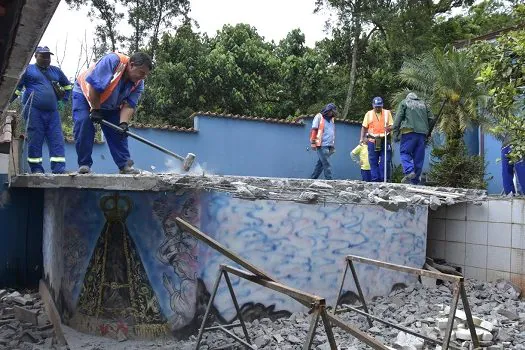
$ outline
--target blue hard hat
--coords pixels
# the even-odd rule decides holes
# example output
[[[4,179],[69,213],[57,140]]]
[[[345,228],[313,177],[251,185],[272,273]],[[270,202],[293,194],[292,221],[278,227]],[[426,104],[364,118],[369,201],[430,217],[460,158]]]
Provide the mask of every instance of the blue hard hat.
[[[333,111],[336,112],[337,110],[337,108],[335,104],[333,103],[329,103],[322,109],[321,113],[324,114],[329,111]]]
[[[36,53],[48,53],[52,55],[55,55],[50,51],[49,47],[45,46],[38,46],[35,52]]]
[[[372,102],[372,106],[375,107],[382,107],[383,105],[383,101],[381,97],[374,97]]]

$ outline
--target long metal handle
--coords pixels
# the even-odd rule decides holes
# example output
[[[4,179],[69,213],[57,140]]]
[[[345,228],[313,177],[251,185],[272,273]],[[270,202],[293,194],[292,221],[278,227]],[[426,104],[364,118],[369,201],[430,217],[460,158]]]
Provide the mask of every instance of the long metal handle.
[[[133,138],[158,150],[159,150],[164,153],[172,156],[179,160],[183,161],[186,159],[181,156],[152,142],[144,138],[129,131],[124,131],[123,129],[116,125],[111,123],[106,120],[103,119],[99,121],[101,124],[111,128],[122,133],[124,133]]]

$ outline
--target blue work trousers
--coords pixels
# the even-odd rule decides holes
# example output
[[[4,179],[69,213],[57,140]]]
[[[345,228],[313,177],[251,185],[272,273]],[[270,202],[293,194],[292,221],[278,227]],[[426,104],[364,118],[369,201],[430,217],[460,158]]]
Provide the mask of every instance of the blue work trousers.
[[[44,173],[44,169],[42,165],[42,149],[44,141],[48,144],[52,173],[59,174],[65,172],[65,154],[64,139],[60,117],[58,110],[50,111],[44,111],[33,107],[24,111],[24,117],[27,124],[28,152],[28,162],[32,173]]]
[[[75,143],[78,159],[78,166],[86,165],[91,167],[93,163],[92,157],[92,152],[95,134],[95,128],[93,122],[89,119],[90,107],[84,95],[75,91],[73,94],[73,115]],[[130,159],[127,137],[106,126],[102,125],[102,130],[104,134],[112,156],[115,163],[119,169],[125,166]],[[103,110],[104,119],[116,125],[120,124],[120,110]]]
[[[400,152],[400,157],[402,164],[404,174],[407,175],[414,172],[416,176],[411,180],[412,184],[419,184],[421,174],[423,169],[425,154],[425,147],[426,135],[424,134],[411,132],[401,135]]]
[[[371,174],[371,182],[384,182],[384,175],[385,157],[384,146],[379,150],[376,151],[376,146],[374,142],[368,141],[368,151]],[[389,142],[387,145],[387,157],[386,161],[387,171],[387,180],[390,179],[390,166],[392,155],[392,150],[391,145]]]
[[[361,171],[362,181],[371,182],[372,177],[371,176],[371,170],[367,170],[361,169]]]
[[[317,147],[318,161],[311,176],[311,179],[317,179],[324,170],[324,175],[326,180],[332,180],[332,174],[331,165],[329,161],[329,158],[331,155],[330,151],[331,147],[327,146]]]
[[[511,193],[516,194],[517,192],[514,185],[513,179],[515,171],[522,192],[525,191],[525,162],[523,159],[518,162],[514,164],[510,162],[507,156],[511,151],[511,146],[502,147],[501,154],[502,174],[502,178],[505,195]]]

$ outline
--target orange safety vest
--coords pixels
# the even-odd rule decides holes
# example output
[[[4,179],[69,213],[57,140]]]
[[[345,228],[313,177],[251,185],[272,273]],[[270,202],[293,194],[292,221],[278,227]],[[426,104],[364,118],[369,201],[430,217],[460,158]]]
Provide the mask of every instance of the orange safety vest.
[[[368,134],[375,137],[381,136],[385,136],[385,119],[388,123],[390,114],[390,110],[383,109],[380,118],[378,119],[374,110],[367,111],[366,117],[368,118]]]
[[[325,118],[321,115],[319,126],[316,137],[314,140],[316,145],[316,147],[320,147],[322,143],[322,138],[324,131],[325,122]],[[332,123],[334,123],[334,144],[335,142],[335,118],[332,118]]]
[[[126,68],[130,58],[127,56],[117,52],[114,53],[119,57],[120,61],[115,70],[109,85],[107,87],[100,95],[100,103],[103,103],[110,97],[114,90],[118,85],[126,70]],[[93,65],[78,76],[77,80],[82,91],[91,107],[91,101],[89,97],[89,84],[86,80],[87,76],[93,71],[97,63]],[[135,90],[141,82],[141,79],[132,87],[131,92]]]

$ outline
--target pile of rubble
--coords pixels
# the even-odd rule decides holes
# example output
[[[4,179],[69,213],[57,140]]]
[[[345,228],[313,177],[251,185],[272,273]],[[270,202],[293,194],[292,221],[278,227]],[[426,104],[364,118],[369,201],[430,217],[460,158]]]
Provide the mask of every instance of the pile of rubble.
[[[54,329],[45,312],[43,303],[38,293],[22,294],[16,291],[0,290],[0,349],[19,349],[21,350],[54,349]]]
[[[525,349],[525,301],[519,299],[520,289],[507,281],[499,281],[495,283],[468,281],[467,286],[471,310],[474,316],[478,338],[482,347],[489,350],[510,349]],[[382,318],[414,330],[430,338],[442,340],[444,335],[450,309],[447,305],[451,300],[451,288],[444,284],[438,287],[426,287],[420,283],[406,288],[395,290],[388,296],[376,298],[367,304],[371,313]],[[250,326],[250,333],[258,349],[281,349],[285,350],[300,349],[309,327],[309,314],[294,314],[288,319],[283,319],[272,322],[268,319],[252,322]],[[437,345],[431,344],[422,339],[376,322],[370,328],[365,317],[354,313],[343,313],[339,315],[348,322],[369,333],[385,344],[395,349],[407,350],[442,349]],[[470,333],[466,325],[466,315],[461,309],[456,311],[451,346],[466,349],[472,349]],[[340,349],[367,349],[365,345],[338,328],[334,328],[334,334]],[[322,327],[318,327],[318,332],[314,339],[315,349],[320,350],[330,349],[326,336],[322,332]],[[227,342],[222,335],[215,333],[207,335],[204,343],[211,346]],[[242,336],[241,328],[235,328],[235,334]]]
[[[488,350],[512,349],[525,350],[525,300],[519,299],[521,291],[508,281],[500,281],[492,283],[469,280],[466,284],[471,310],[474,316],[479,339],[482,347]],[[418,283],[405,288],[393,290],[388,296],[375,298],[367,303],[372,314],[411,329],[430,338],[442,339],[446,322],[446,313],[452,297],[450,285],[428,286]],[[274,320],[266,318],[246,323],[252,343],[259,349],[271,350],[301,350],[309,328],[311,316],[305,313],[294,313],[290,317]],[[338,314],[346,321],[367,332],[388,346],[400,350],[440,350],[441,347],[377,322],[371,328],[365,317],[351,312]],[[141,342],[128,340],[123,342],[83,334],[84,339],[76,348],[88,350],[112,349],[119,350],[135,350],[151,348],[177,350],[189,350],[195,348],[195,335],[186,341],[171,340],[150,342]],[[205,332],[200,349],[204,350],[217,349],[245,349],[241,345],[219,331]],[[455,320],[452,346],[464,349],[471,349],[470,332],[466,330],[464,313],[458,309]],[[333,332],[340,350],[352,350],[369,349],[364,344],[339,328],[334,327]],[[329,350],[330,348],[323,326],[318,325],[312,348],[316,350]],[[237,327],[232,330],[238,337],[245,338],[241,328]],[[75,335],[75,340],[81,338]]]

